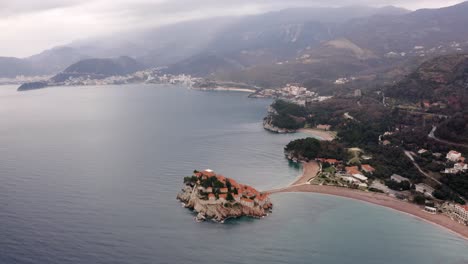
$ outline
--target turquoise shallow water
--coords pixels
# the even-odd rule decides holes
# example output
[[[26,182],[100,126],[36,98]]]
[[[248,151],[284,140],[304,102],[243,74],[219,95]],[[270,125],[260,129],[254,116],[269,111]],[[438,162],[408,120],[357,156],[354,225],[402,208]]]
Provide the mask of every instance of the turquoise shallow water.
[[[292,263],[468,263],[468,243],[447,231],[412,217],[384,208],[336,197],[313,194],[281,194],[273,196],[274,213],[261,220],[243,219],[221,224],[193,222],[193,214],[174,200],[183,178],[195,169],[209,168],[261,189],[276,187],[292,181],[300,172],[283,158],[282,149],[286,143],[301,135],[275,135],[262,130],[261,122],[270,101],[250,99],[243,93],[217,92],[198,92],[171,86],[153,86],[136,85],[100,87],[60,87],[21,93],[9,86],[0,87],[0,237],[0,263]]]

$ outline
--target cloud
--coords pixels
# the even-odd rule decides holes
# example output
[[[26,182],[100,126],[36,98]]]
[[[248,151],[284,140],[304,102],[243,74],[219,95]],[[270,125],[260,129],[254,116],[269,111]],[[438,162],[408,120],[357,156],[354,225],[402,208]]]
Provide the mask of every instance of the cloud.
[[[0,3],[0,14],[5,15],[20,15],[29,13],[38,12],[59,8],[74,6],[84,2],[83,1],[75,0],[43,0],[39,1],[21,0],[13,0],[15,1],[7,0],[2,0]]]
[[[441,1],[437,0],[336,0],[332,2],[328,0],[0,0],[0,55],[19,56],[31,55],[47,48],[68,43],[74,40],[136,28],[155,26],[199,18],[260,13],[289,7],[308,6],[330,6],[365,5],[378,6],[393,5],[413,9],[424,7],[432,8],[451,5],[461,2],[456,0]]]

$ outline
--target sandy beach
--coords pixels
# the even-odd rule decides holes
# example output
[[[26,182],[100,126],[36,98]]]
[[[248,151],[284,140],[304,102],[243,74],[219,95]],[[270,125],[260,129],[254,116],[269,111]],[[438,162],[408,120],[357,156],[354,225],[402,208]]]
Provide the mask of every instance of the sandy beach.
[[[304,129],[299,129],[298,132],[299,132],[311,135],[321,140],[328,141],[332,141],[336,136],[335,132],[322,130],[310,128],[302,128]]]
[[[301,184],[297,185],[293,185],[280,189],[269,191],[270,194],[286,192],[309,192],[343,197],[366,202],[393,209],[401,212],[406,213],[447,229],[461,236],[466,239],[468,239],[468,227],[450,219],[449,217],[441,214],[431,214],[424,211],[423,208],[415,204],[399,200],[395,198],[380,193],[366,192],[347,188],[332,186],[325,186],[306,184]]]
[[[306,163],[302,163],[303,169],[303,173],[293,182],[292,182],[290,186],[298,185],[303,184],[307,184],[308,181],[313,178],[318,174],[320,167],[317,161],[311,161]]]

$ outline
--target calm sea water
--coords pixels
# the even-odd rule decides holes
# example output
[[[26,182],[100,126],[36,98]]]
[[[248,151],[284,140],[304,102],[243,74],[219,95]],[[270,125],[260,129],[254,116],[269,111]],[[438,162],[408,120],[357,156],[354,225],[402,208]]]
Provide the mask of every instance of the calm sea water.
[[[45,263],[49,264],[78,263],[316,263],[324,264],[363,263],[441,263],[448,264],[468,263],[468,243],[455,235],[417,219],[387,209],[341,198],[313,194],[282,194],[273,196],[274,214],[260,220],[243,219],[221,224],[194,222],[192,212],[181,207],[175,198],[184,178],[195,169],[209,168],[261,189],[276,187],[292,181],[300,172],[283,158],[282,149],[285,144],[300,135],[278,135],[265,132],[260,125],[270,100],[248,99],[244,93],[198,92],[171,86],[136,86],[62,87],[19,93],[11,86],[0,87],[0,263]]]

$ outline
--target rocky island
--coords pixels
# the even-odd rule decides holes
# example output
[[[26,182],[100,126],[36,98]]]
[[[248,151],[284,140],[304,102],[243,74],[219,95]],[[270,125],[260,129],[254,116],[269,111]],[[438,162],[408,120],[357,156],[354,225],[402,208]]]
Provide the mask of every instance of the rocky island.
[[[210,219],[217,222],[222,222],[226,219],[231,218],[236,218],[244,216],[260,218],[267,215],[272,209],[272,204],[267,194],[263,194],[252,187],[238,183],[234,180],[215,173],[211,170],[199,171],[195,170],[192,176],[184,177],[184,186],[180,193],[177,195],[177,199],[183,202],[184,206],[197,212],[196,220],[199,221]]]

